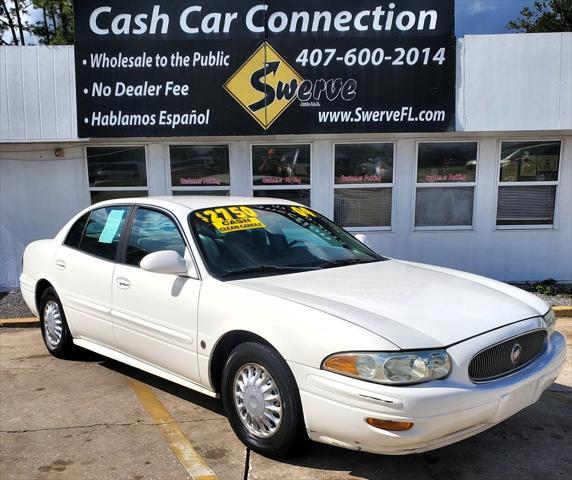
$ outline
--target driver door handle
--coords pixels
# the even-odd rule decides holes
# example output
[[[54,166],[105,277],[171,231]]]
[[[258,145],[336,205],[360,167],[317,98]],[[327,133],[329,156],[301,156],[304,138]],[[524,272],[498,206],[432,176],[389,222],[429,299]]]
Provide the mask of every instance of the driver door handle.
[[[130,287],[131,283],[127,278],[123,277],[119,277],[116,279],[116,283],[118,287],[123,289],[127,289]]]
[[[66,265],[65,261],[58,259],[55,263],[58,268],[61,269],[65,269]]]

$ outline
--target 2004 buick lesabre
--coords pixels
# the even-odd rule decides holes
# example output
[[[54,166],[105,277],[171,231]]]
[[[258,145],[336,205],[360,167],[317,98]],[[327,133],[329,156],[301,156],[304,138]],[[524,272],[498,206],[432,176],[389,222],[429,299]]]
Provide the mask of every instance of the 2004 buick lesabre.
[[[353,449],[386,454],[404,454],[430,450],[467,438],[496,424],[537,401],[542,392],[554,382],[565,360],[565,340],[555,329],[555,314],[540,299],[519,289],[472,274],[382,257],[325,217],[304,206],[275,198],[185,197],[124,199],[102,202],[78,214],[53,239],[33,242],[25,249],[21,289],[28,306],[39,316],[47,350],[57,357],[71,356],[78,345],[206,394],[221,397],[232,428],[244,444],[267,456],[283,456],[305,436],[317,441]]]

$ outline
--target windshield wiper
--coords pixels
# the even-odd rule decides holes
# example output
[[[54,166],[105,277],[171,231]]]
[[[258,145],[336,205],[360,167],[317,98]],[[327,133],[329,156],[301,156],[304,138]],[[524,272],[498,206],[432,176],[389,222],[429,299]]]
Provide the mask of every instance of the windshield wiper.
[[[341,259],[330,261],[325,262],[317,266],[322,269],[343,266],[365,263],[371,263],[379,260],[363,260],[354,258],[352,259]]]
[[[312,270],[316,270],[320,267],[306,267],[286,266],[264,265],[263,266],[251,267],[230,271],[222,272],[224,273],[219,274],[219,277],[239,276],[241,275],[255,273],[289,273],[305,271]]]

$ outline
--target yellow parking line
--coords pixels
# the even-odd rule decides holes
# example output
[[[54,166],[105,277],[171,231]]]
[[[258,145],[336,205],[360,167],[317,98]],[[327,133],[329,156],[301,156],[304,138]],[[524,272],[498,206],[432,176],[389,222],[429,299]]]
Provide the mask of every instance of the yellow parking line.
[[[180,462],[185,468],[193,480],[217,480],[217,477],[202,457],[196,450],[188,439],[181,430],[173,418],[164,406],[157,398],[148,386],[134,379],[129,379],[129,384],[136,394],[140,402],[150,416],[161,428],[169,446]]]

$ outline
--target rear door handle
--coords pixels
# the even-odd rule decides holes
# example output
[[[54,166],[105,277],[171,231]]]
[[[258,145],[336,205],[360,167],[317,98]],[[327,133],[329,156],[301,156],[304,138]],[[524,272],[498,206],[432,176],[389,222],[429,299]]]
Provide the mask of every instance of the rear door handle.
[[[64,260],[58,259],[55,263],[58,268],[60,269],[64,269],[66,268],[66,264]]]
[[[130,287],[131,283],[127,278],[123,277],[118,277],[116,280],[116,284],[117,284],[119,288],[126,289],[127,289]]]

